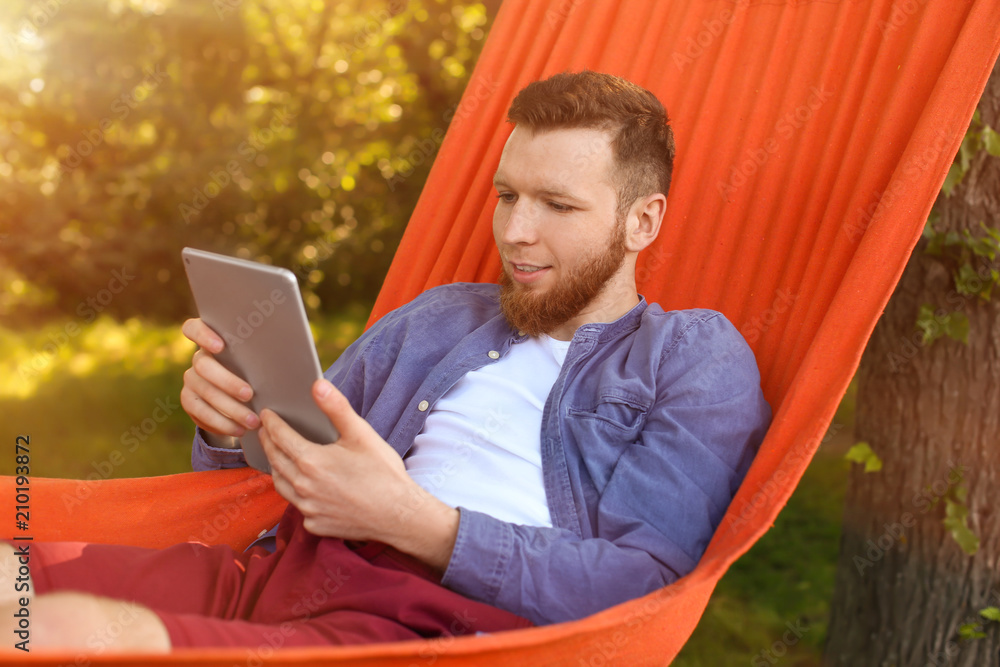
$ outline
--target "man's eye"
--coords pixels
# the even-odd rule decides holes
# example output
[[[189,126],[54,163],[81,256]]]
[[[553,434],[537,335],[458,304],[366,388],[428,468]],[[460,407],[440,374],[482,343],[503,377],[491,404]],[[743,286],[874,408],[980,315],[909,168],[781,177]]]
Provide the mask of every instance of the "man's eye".
[[[502,192],[498,194],[497,198],[505,203],[513,203],[516,199],[516,195],[512,193],[506,192]]]
[[[558,212],[568,212],[574,209],[570,206],[566,205],[556,202],[549,202],[549,206],[554,210]]]

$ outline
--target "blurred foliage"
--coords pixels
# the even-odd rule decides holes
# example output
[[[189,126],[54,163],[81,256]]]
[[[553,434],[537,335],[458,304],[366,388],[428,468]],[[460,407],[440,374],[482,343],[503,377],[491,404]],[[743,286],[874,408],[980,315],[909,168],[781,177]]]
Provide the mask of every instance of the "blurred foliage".
[[[351,302],[369,303],[376,295],[440,141],[468,79],[499,1],[485,3],[444,0],[79,0],[71,1],[5,0],[0,7],[0,221],[0,316],[22,329],[62,315],[90,324],[101,313],[120,320],[136,317],[175,322],[193,311],[178,251],[191,245],[289,267],[299,275],[308,307],[327,311]]]
[[[29,434],[39,453],[32,461],[33,476],[90,479],[161,475],[189,471],[194,425],[178,403],[184,370],[188,367],[195,346],[181,334],[179,324],[156,326],[133,319],[119,323],[104,315],[90,323],[77,326],[75,320],[53,322],[34,331],[18,332],[0,326],[0,414],[11,416],[16,432]],[[314,317],[310,323],[321,365],[326,369],[361,333],[367,317],[367,307],[343,308],[337,315]],[[1,457],[0,474],[13,474],[14,457]]]

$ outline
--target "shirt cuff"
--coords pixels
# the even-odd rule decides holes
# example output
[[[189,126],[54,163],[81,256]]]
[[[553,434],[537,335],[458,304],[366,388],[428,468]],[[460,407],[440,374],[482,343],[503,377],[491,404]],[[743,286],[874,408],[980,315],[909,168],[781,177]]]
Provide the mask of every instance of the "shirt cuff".
[[[513,551],[514,533],[511,525],[483,513],[460,507],[460,522],[452,555],[441,582],[445,586],[469,597],[495,606]]]
[[[192,451],[192,469],[198,471],[239,468],[248,466],[241,448],[227,448],[213,447],[205,441],[203,432],[200,427],[196,427]]]

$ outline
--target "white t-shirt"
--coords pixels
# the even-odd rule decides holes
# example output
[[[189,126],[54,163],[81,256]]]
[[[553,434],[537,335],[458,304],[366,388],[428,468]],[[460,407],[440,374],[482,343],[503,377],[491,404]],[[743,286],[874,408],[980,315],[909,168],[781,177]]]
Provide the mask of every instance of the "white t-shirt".
[[[542,413],[549,393],[559,373],[570,343],[542,335],[513,345],[505,357],[467,374],[445,393],[433,407],[404,462],[411,477],[423,488],[446,504],[480,511],[502,520],[522,525],[551,526],[541,467],[540,438]]]

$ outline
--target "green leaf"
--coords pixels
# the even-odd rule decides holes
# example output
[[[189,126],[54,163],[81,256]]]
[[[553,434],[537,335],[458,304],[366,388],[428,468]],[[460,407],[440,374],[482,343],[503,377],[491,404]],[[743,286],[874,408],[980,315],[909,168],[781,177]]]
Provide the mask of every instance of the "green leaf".
[[[982,631],[980,626],[975,623],[966,623],[959,627],[958,633],[962,639],[968,640],[985,638],[986,634]]]
[[[977,154],[981,147],[981,139],[979,135],[967,135],[960,148],[958,157],[960,162],[963,175],[969,170],[973,157]]]
[[[989,127],[984,127],[981,134],[983,146],[988,153],[995,157],[1000,157],[1000,133]]]
[[[928,242],[924,249],[925,254],[933,256],[941,256],[943,253],[943,242],[944,238],[942,234],[938,233],[934,233],[934,234],[927,236]]]
[[[964,177],[965,171],[958,162],[953,162],[949,169],[944,182],[942,186],[942,190],[946,197],[950,197],[955,189],[961,182]]]
[[[948,315],[944,321],[944,327],[946,335],[957,341],[967,345],[970,326],[967,316],[964,313],[956,312]]]
[[[950,531],[952,536],[961,548],[969,555],[975,555],[979,548],[979,539],[967,525],[968,513],[968,507],[960,502],[956,502],[950,498],[946,498],[946,517],[943,521],[946,528]]]
[[[981,237],[973,236],[969,230],[964,230],[964,244],[971,250],[973,254],[980,257],[984,257],[992,261],[995,258],[997,250],[1000,246],[996,240],[988,235]],[[982,228],[988,232],[990,229],[981,224]]]
[[[926,221],[922,235],[926,238],[932,238],[937,234],[936,227],[940,219],[940,212],[933,208]]]
[[[968,487],[960,482],[953,486],[951,495],[955,500],[959,504],[964,508],[968,495]],[[966,515],[967,513],[967,507],[966,509]]]
[[[996,607],[988,607],[983,609],[979,612],[982,617],[989,620],[1000,622],[1000,608]]]
[[[867,442],[858,442],[847,451],[844,458],[850,461],[864,464],[866,473],[872,472],[876,472],[882,469],[882,460],[876,455]]]
[[[928,345],[932,343],[943,335],[943,331],[936,319],[934,313],[934,308],[929,304],[923,304],[920,309],[915,325],[922,333],[922,345]]]
[[[922,304],[915,326],[922,332],[922,344],[928,345],[945,335],[957,341],[967,345],[969,329],[969,322],[967,316],[960,312],[954,312],[939,316],[931,304]]]
[[[981,291],[983,284],[975,270],[970,263],[965,262],[954,275],[954,280],[956,289],[960,294],[967,295],[976,295]]]

